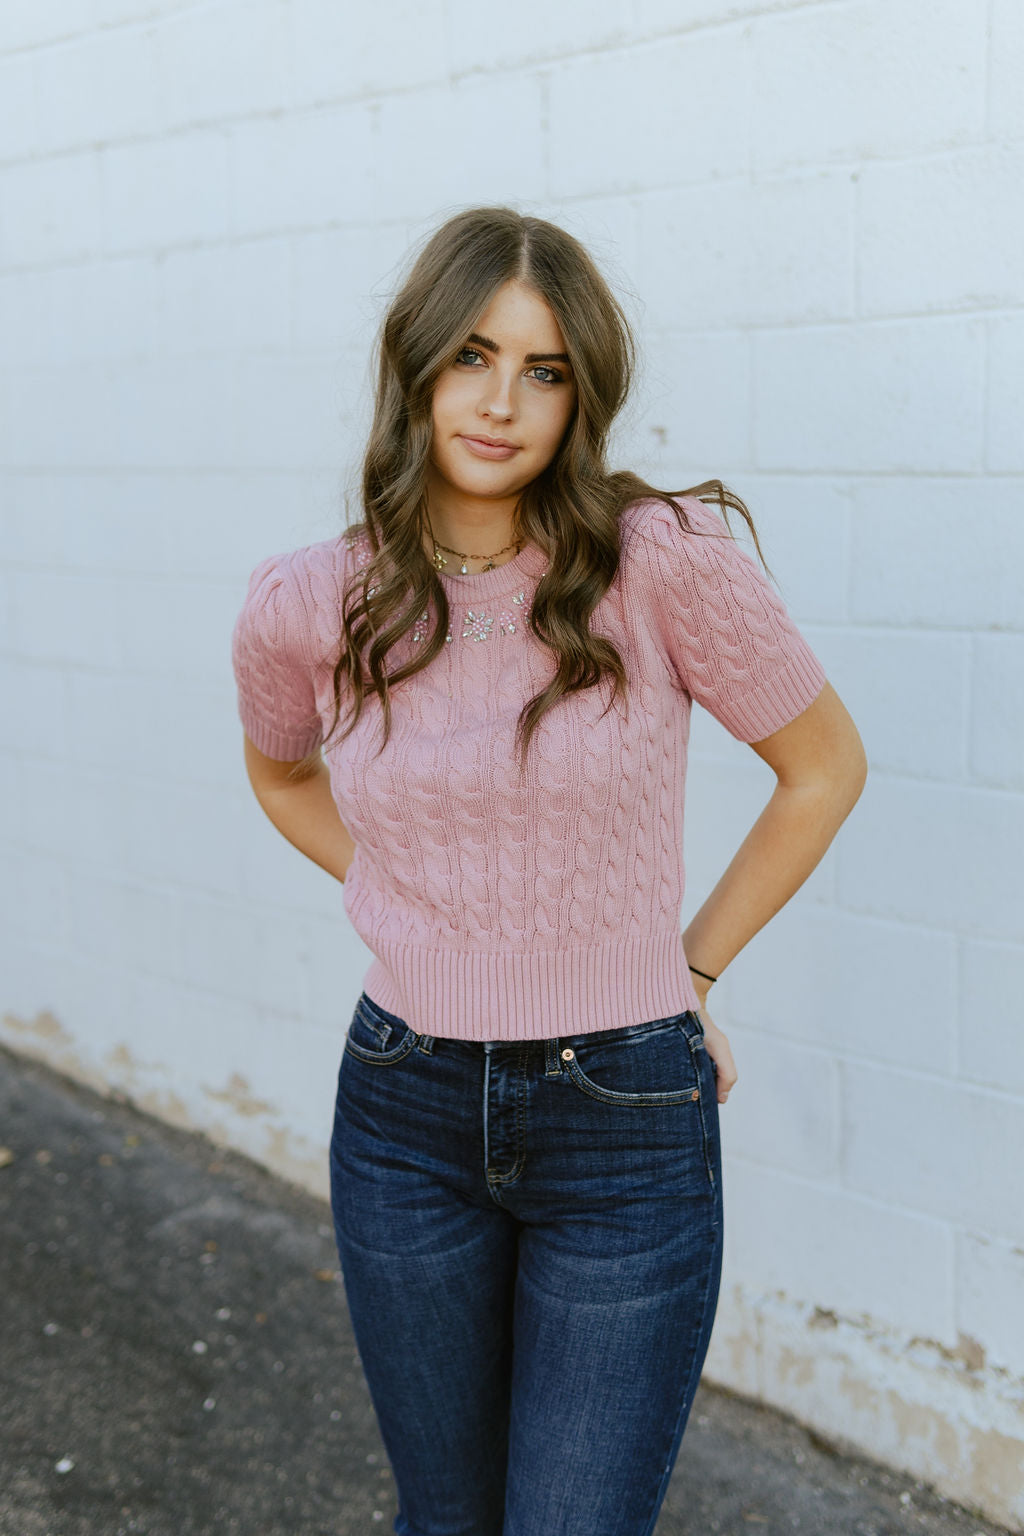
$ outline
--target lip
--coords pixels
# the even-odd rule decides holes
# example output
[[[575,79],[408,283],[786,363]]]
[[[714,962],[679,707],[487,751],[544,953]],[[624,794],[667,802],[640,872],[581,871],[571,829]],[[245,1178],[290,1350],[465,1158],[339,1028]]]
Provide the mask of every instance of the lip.
[[[518,446],[510,443],[506,440],[474,437],[466,435],[460,435],[460,440],[464,442],[470,451],[481,457],[498,460],[510,458],[515,452],[519,451]]]

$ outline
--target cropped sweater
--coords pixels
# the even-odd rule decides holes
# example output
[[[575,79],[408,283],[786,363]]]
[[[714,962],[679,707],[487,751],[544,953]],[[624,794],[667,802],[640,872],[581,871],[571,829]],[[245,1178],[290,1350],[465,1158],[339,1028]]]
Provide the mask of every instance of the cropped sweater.
[[[523,779],[512,753],[516,722],[524,703],[548,684],[555,659],[528,627],[530,605],[547,557],[531,543],[504,566],[477,573],[439,572],[451,608],[446,643],[430,665],[391,689],[392,731],[382,753],[382,706],[371,692],[354,731],[341,741],[348,710],[324,750],[334,802],[356,846],[343,886],[344,911],[374,957],[362,983],[370,998],[420,1032],[474,1041],[527,1039],[595,1031],[667,1017],[698,1005],[679,926],[684,887],[683,820],[690,710],[695,699],[742,742],[762,740],[805,710],[826,682],[823,668],[758,565],[732,537],[720,516],[694,497],[680,501],[699,534],[687,533],[664,502],[644,498],[622,511],[617,575],[591,616],[590,629],[614,641],[625,666],[629,693],[608,706],[612,681],[565,696],[543,716],[531,742]],[[342,588],[372,554],[366,534],[346,533],[262,560],[254,569],[230,640],[240,719],[254,746],[275,759],[295,761],[322,743],[333,716],[332,668],[339,652]],[[423,645],[429,612],[388,653],[389,671]]]

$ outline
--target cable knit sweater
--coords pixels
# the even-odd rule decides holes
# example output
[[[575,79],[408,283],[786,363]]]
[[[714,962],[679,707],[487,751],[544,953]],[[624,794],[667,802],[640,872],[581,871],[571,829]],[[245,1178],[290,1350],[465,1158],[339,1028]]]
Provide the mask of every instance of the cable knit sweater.
[[[591,617],[591,630],[612,639],[625,663],[630,695],[606,710],[611,682],[567,696],[544,716],[529,749],[527,774],[521,783],[512,740],[520,709],[550,679],[554,658],[527,628],[529,606],[547,559],[533,544],[503,566],[477,573],[440,572],[451,607],[447,643],[429,666],[392,689],[392,738],[380,756],[381,706],[372,694],[353,733],[325,747],[333,798],[357,848],[343,885],[345,911],[375,958],[363,981],[370,998],[421,1032],[470,1040],[510,1040],[589,1032],[665,1017],[698,1005],[681,937],[684,790],[691,700],[700,702],[740,741],[757,742],[783,726],[812,703],[826,680],[822,666],[762,572],[709,507],[691,497],[682,502],[693,526],[717,537],[688,535],[665,503],[644,498],[623,510],[617,576]],[[341,591],[348,576],[371,558],[367,539],[346,533],[258,563],[231,638],[240,718],[250,740],[269,757],[294,761],[321,743],[333,715],[331,673],[339,646]],[[426,613],[388,656],[390,671],[424,642]]]

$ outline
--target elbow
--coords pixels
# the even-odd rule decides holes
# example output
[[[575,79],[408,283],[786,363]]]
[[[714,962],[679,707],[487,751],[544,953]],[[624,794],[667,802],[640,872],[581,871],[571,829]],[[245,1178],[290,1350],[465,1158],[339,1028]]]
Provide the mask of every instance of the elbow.
[[[855,791],[853,799],[853,804],[858,799],[866,783],[869,770],[868,757],[862,740],[858,732],[856,741],[855,764],[853,779],[855,786]]]
[[[862,794],[868,776],[868,760],[863,744],[857,732],[844,743],[842,749],[823,759],[803,776],[785,785],[817,805],[819,814],[836,828],[847,818]]]
[[[833,774],[829,778],[830,795],[843,820],[848,816],[861,796],[867,780],[869,766],[866,752],[859,734],[855,732],[855,740],[851,742],[848,749],[836,763]]]

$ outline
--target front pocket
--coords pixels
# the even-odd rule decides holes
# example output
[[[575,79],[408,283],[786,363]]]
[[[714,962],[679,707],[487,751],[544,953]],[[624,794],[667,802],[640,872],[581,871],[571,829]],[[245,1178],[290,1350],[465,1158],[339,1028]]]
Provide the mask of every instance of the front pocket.
[[[358,1000],[346,1036],[344,1050],[359,1060],[377,1065],[390,1065],[404,1058],[418,1043],[420,1036],[402,1020],[381,1010],[363,994]]]
[[[580,1091],[603,1102],[633,1107],[655,1107],[700,1102],[701,1092],[696,1052],[703,1052],[703,1041],[691,1044],[679,1020],[674,1019],[661,1026],[627,1037],[602,1041],[599,1031],[561,1050],[561,1064],[569,1079]]]

